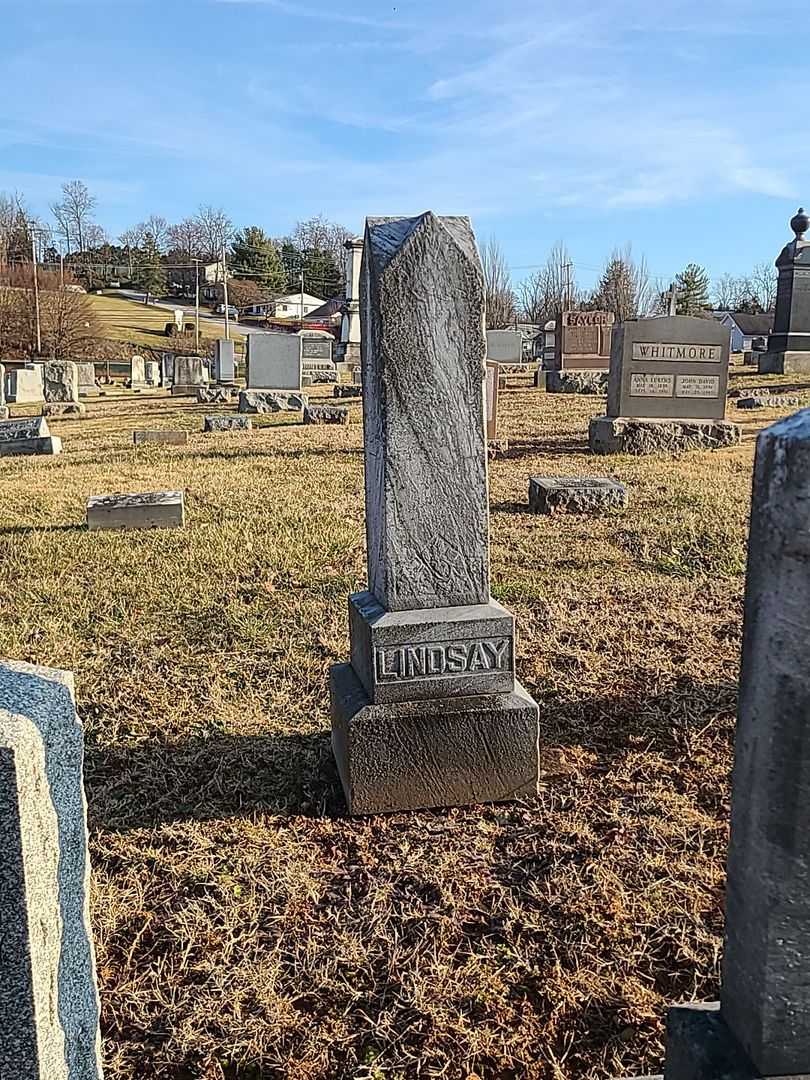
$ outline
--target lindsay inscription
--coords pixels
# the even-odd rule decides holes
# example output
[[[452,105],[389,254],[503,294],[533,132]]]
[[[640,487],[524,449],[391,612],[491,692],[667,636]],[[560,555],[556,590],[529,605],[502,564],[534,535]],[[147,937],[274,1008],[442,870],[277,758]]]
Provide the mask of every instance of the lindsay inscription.
[[[641,360],[685,361],[712,362],[719,363],[722,358],[722,347],[718,345],[696,345],[672,343],[656,343],[632,342],[632,359],[636,361]]]
[[[393,646],[375,649],[375,663],[378,682],[402,680],[424,679],[443,676],[472,674],[493,671],[509,671],[511,666],[511,638],[497,638],[406,646]]]

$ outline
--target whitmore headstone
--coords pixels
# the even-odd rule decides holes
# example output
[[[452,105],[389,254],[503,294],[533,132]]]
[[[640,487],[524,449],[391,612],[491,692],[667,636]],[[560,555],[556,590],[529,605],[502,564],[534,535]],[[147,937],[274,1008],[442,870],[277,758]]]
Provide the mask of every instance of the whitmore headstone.
[[[740,427],[725,420],[730,342],[729,330],[716,320],[679,316],[627,320],[614,332],[608,386],[607,415],[590,421],[590,447],[594,453],[645,452],[728,445],[740,440]]]
[[[367,221],[361,281],[362,348],[368,590],[350,597],[351,663],[333,666],[330,677],[333,746],[350,812],[358,814],[507,799],[536,793],[538,776],[538,707],[514,678],[514,617],[490,596],[489,573],[487,454],[484,409],[484,290],[482,270],[469,220],[426,213],[416,218],[372,218]]]
[[[740,686],[731,807],[731,829],[727,871],[725,948],[720,1004],[673,1007],[668,1018],[666,1080],[743,1079],[810,1076],[810,746],[807,739],[807,719],[810,714],[810,676],[805,658],[810,622],[810,410],[804,410],[766,429],[758,438],[752,500]]]
[[[83,735],[76,713],[71,673],[17,662],[0,662],[0,1076],[9,1080],[101,1080],[102,1070],[94,951],[89,918],[90,871],[83,778]]]

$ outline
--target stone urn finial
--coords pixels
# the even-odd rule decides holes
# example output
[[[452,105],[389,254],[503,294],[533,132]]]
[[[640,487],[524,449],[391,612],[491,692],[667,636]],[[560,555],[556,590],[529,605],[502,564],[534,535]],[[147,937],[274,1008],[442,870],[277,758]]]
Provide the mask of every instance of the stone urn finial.
[[[804,235],[810,227],[810,218],[805,212],[803,207],[800,207],[795,216],[791,219],[790,226],[796,235],[796,239],[800,241],[804,239]]]

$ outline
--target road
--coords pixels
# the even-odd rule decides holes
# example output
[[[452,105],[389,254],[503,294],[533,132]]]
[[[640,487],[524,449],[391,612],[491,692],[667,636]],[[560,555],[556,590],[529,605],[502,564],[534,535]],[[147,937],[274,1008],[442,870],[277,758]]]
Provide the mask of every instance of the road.
[[[157,307],[172,312],[177,309],[182,310],[192,321],[195,316],[195,307],[178,302],[155,300],[150,300],[148,307]],[[229,323],[231,329],[242,334],[252,333],[263,334],[272,332],[257,326],[253,323],[241,323],[231,319]],[[225,329],[224,317],[212,315],[200,307],[200,321],[216,327],[224,337]],[[143,303],[144,297],[143,292],[125,289],[118,289],[110,294],[136,302]]]

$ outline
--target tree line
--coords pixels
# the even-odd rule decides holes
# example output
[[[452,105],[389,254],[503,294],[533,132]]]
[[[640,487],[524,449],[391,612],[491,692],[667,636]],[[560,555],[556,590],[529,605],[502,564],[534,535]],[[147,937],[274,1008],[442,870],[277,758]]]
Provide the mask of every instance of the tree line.
[[[559,242],[553,246],[544,263],[515,287],[503,252],[496,239],[490,239],[481,248],[486,291],[487,325],[490,329],[507,328],[521,322],[542,326],[565,310],[605,310],[613,313],[618,321],[670,312],[670,289],[675,291],[675,312],[682,315],[707,316],[718,310],[755,314],[772,312],[775,306],[777,277],[775,268],[767,263],[758,264],[749,275],[735,277],[726,273],[712,283],[706,269],[695,263],[688,264],[671,283],[652,278],[645,259],[636,257],[630,245],[613,251],[606,260],[596,286],[588,291],[576,281],[576,267],[565,245]]]

